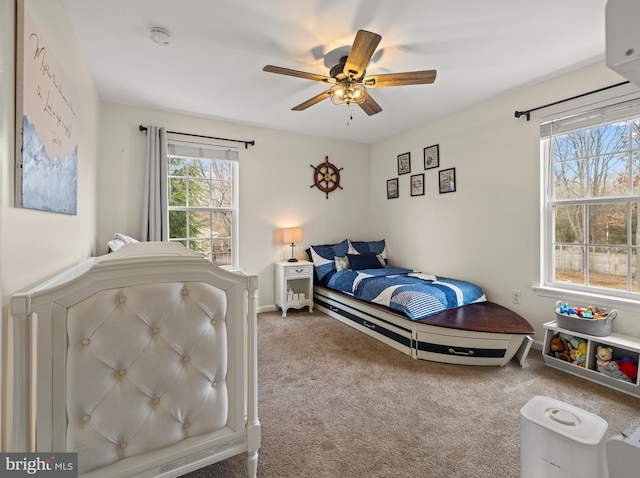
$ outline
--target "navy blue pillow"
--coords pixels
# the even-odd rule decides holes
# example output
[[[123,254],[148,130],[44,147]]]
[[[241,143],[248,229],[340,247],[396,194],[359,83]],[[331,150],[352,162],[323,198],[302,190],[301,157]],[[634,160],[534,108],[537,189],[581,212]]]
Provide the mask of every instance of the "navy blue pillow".
[[[349,238],[350,251],[351,253],[358,254],[363,254],[375,252],[370,249],[368,242],[364,241],[351,241]]]
[[[313,245],[309,248],[311,260],[314,264],[314,269],[319,280],[321,280],[329,273],[336,270],[334,260],[336,255],[342,256],[346,255],[348,248],[348,243],[346,239],[341,242],[341,243],[329,245]]]
[[[365,253],[363,254],[347,254],[347,257],[351,265],[352,270],[373,269],[382,268],[383,266],[378,259],[376,254],[372,253]]]
[[[386,241],[384,239],[377,241],[354,241],[348,240],[349,246],[349,253],[356,254],[361,254],[370,253],[381,254],[383,259],[387,260]]]

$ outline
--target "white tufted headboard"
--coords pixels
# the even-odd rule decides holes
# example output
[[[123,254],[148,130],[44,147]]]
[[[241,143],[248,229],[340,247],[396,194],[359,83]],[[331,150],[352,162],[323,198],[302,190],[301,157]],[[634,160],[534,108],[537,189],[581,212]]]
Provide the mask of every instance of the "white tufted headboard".
[[[131,243],[110,255],[91,259],[29,291],[12,297],[13,375],[7,420],[13,419],[10,451],[77,452],[79,473],[82,477],[123,476],[177,476],[244,451],[248,453],[249,476],[255,476],[261,428],[257,417],[256,322],[257,278],[223,270],[176,243]]]

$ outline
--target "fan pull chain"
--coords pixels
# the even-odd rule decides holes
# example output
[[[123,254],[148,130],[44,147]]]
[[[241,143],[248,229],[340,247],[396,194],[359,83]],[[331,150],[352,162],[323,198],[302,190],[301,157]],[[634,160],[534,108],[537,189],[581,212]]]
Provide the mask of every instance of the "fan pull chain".
[[[351,113],[350,104],[347,108],[348,117],[346,125],[348,126],[350,125],[350,121],[353,120],[352,111]]]

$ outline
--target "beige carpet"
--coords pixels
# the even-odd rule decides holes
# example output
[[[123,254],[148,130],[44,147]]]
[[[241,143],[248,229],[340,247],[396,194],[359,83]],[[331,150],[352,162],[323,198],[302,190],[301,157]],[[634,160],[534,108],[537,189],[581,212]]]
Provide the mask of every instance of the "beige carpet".
[[[502,368],[452,365],[415,360],[321,313],[310,314],[305,311],[290,311],[286,319],[275,313],[260,314],[258,318],[259,415],[262,426],[262,446],[259,453],[258,476],[278,478],[337,477],[503,478],[519,476],[520,439],[519,435],[520,409],[535,395],[545,395],[571,404],[603,417],[609,424],[609,434],[634,432],[640,425],[640,399],[545,366],[538,350],[532,350],[523,368],[514,361]],[[184,476],[189,478],[246,476],[246,458],[244,454]]]

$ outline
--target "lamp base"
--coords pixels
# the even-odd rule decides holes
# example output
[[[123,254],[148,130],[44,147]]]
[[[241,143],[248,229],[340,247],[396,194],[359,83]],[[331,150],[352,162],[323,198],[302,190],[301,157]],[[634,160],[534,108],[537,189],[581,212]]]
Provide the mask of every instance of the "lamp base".
[[[295,247],[295,243],[292,242],[290,246],[291,248],[291,256],[288,260],[288,262],[298,262],[297,258],[296,260]]]

